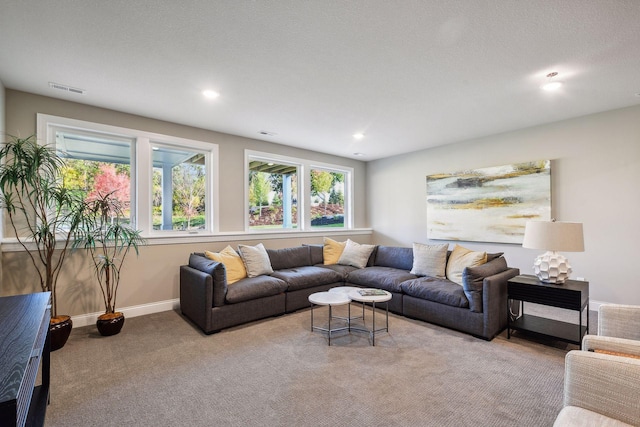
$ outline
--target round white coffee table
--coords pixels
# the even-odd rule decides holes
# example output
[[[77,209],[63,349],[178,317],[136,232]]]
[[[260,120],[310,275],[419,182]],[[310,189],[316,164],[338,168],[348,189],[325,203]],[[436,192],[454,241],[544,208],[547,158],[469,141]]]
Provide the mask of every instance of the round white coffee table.
[[[362,288],[350,286],[341,286],[332,288],[327,292],[334,293],[342,293],[348,296],[351,291],[362,289]],[[364,319],[364,303],[362,303],[362,314],[358,316],[351,316],[351,308],[349,305],[348,317],[335,316],[335,318],[350,321],[360,319]]]
[[[372,338],[372,345],[375,346],[375,337],[377,332],[388,331],[388,302],[392,297],[391,293],[383,290],[371,288],[360,288],[349,291],[348,295],[351,300],[361,302],[363,303],[363,322],[364,320],[364,303],[370,303],[372,306],[372,329],[370,330],[366,328],[358,328],[352,327],[349,329],[368,332]],[[386,326],[383,328],[376,329],[375,319],[376,307],[376,303],[381,303],[385,302],[386,320]]]
[[[318,330],[323,331],[328,333],[328,342],[331,346],[331,333],[343,330],[350,330],[350,326],[349,319],[346,319],[348,323],[346,327],[335,328],[331,329],[331,321],[333,317],[332,311],[332,307],[346,304],[350,304],[351,300],[347,294],[342,292],[318,292],[310,295],[308,299],[311,304],[311,331]],[[314,321],[314,305],[321,305],[329,307],[328,327],[326,328],[315,326]]]

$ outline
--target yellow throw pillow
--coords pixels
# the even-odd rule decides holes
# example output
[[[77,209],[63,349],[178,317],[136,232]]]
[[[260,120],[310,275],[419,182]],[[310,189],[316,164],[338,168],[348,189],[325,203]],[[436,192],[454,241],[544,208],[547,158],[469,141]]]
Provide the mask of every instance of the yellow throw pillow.
[[[456,244],[447,262],[446,269],[446,278],[460,285],[463,285],[462,276],[464,268],[478,266],[486,263],[487,257],[486,252],[476,252],[458,245]]]
[[[231,246],[228,246],[218,253],[207,251],[205,251],[205,256],[208,258],[221,263],[225,266],[227,278],[227,284],[230,285],[248,276],[243,262],[241,258]]]
[[[323,241],[324,243],[323,250],[323,254],[324,264],[327,265],[337,264],[344,249],[346,245],[346,242],[339,242],[329,238],[324,237]]]

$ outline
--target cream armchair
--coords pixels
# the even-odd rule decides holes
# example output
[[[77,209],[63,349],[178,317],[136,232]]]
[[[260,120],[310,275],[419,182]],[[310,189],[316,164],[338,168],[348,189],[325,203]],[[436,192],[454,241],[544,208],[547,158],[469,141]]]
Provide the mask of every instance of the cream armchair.
[[[598,335],[601,336],[615,337],[634,340],[640,340],[640,306],[636,305],[608,304],[603,304],[599,307],[598,320]]]
[[[583,350],[622,355],[627,355],[633,357],[640,357],[640,306],[631,305],[609,304],[604,304],[599,307],[598,326],[598,336],[588,335],[583,338],[582,347]]]
[[[640,425],[640,306],[606,304],[599,307],[598,336],[588,335],[583,338],[582,351],[574,350],[567,354],[565,361],[564,407],[558,416],[554,426],[611,426]]]
[[[564,405],[553,426],[622,426],[629,425],[636,426],[640,425],[640,359],[601,354],[577,350],[573,350],[567,354],[565,362]]]

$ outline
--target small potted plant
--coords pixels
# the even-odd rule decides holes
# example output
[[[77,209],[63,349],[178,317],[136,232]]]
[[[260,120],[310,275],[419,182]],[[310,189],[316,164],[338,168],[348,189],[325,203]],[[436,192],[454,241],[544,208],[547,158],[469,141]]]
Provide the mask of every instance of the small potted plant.
[[[116,311],[117,294],[120,283],[121,269],[128,254],[133,249],[138,256],[139,246],[146,243],[140,235],[141,231],[133,228],[126,223],[128,219],[123,215],[124,203],[115,196],[116,190],[105,194],[100,193],[85,200],[83,221],[76,234],[74,242],[74,248],[83,248],[88,251],[104,301],[105,313],[99,316],[96,325],[101,335],[106,336],[118,334],[121,330],[124,323],[124,313]]]
[[[42,292],[51,292],[52,314],[50,325],[52,351],[64,347],[72,328],[71,316],[58,314],[58,299],[57,290],[58,278],[70,249],[71,237],[81,222],[83,207],[83,201],[80,195],[64,187],[60,174],[64,164],[64,160],[57,155],[55,147],[39,144],[34,136],[20,138],[11,136],[0,148],[0,207],[5,210],[17,241],[23,248],[38,275]]]

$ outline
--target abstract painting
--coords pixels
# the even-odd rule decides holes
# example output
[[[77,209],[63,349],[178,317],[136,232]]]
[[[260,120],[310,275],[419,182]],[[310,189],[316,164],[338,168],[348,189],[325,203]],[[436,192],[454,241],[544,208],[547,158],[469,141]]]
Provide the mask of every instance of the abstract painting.
[[[551,160],[536,161],[502,166],[484,168],[453,173],[444,173],[427,176],[427,222],[429,239],[522,244],[525,226],[528,220],[550,220],[551,208]]]

